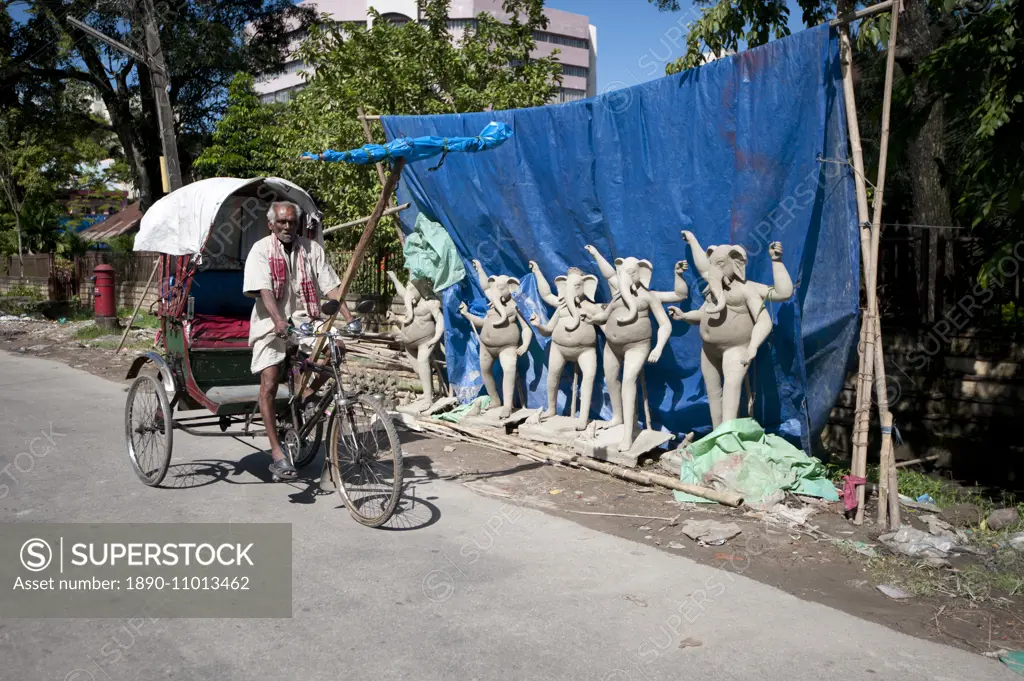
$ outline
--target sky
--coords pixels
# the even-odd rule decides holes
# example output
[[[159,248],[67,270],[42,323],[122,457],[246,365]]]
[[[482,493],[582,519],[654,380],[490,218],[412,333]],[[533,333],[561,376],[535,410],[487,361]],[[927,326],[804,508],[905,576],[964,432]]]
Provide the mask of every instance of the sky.
[[[685,26],[700,15],[687,0],[681,0],[679,12],[662,12],[646,0],[546,0],[547,7],[589,16],[590,23],[597,28],[597,67],[598,93],[638,84],[665,75],[665,66],[685,53]]]

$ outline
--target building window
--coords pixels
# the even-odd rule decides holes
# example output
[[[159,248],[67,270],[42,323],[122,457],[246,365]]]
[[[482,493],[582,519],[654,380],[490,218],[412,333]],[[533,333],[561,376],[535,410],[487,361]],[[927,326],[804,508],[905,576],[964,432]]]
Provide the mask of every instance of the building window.
[[[465,18],[461,19],[447,19],[447,28],[450,30],[468,30],[470,29],[475,30],[478,25],[478,21],[474,18]]]
[[[381,15],[382,20],[395,25],[400,25],[408,23],[412,21],[412,19],[404,14],[396,13],[386,13]]]
[[[588,40],[556,34],[544,31],[534,31],[534,40],[540,42],[546,42],[564,46],[584,49],[588,49],[589,44]]]
[[[588,78],[589,68],[566,64],[561,64],[561,72],[563,75]]]
[[[298,92],[305,86],[303,85],[296,85],[291,87],[273,92],[265,93],[260,96],[260,101],[264,103],[271,103],[275,102],[282,103],[288,103],[294,96]]]
[[[568,88],[560,88],[559,90],[557,99],[558,103],[562,103],[578,101],[586,98],[586,92],[583,90]]]
[[[305,68],[305,64],[300,60],[296,60],[284,64],[283,74],[292,74],[296,73]]]

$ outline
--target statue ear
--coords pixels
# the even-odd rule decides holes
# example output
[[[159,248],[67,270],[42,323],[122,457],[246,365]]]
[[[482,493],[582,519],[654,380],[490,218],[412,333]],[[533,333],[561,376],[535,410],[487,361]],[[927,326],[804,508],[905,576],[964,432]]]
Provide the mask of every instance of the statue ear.
[[[620,257],[621,258],[617,258],[613,261],[613,265],[617,268],[619,267],[623,264],[624,260],[624,259]]]
[[[709,246],[706,250],[706,256],[710,259],[714,251],[717,247],[715,246]]]
[[[507,278],[508,289],[511,295],[517,292],[520,286],[520,281],[512,276]]]
[[[567,277],[563,275],[555,278],[554,281],[558,297],[563,298],[565,294],[566,285]]]
[[[730,258],[733,262],[733,266],[738,277],[742,280],[746,280],[745,271],[747,260],[746,250],[741,246],[731,246],[727,252]]]
[[[653,273],[653,267],[649,260],[639,260],[637,264],[638,270],[638,276],[640,283],[642,283],[645,288],[649,288],[650,283]]]
[[[585,295],[592,303],[595,299],[596,291],[598,284],[598,278],[594,275],[585,275],[583,278],[583,286]]]
[[[485,290],[489,288],[495,284],[498,278],[494,275],[492,275],[486,278],[486,286],[483,286]]]

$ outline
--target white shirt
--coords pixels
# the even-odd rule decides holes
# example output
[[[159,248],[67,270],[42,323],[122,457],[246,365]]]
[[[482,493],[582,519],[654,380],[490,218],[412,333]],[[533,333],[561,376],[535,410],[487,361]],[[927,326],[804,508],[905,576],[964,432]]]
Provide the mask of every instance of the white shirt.
[[[282,250],[286,264],[287,278],[284,295],[276,301],[280,318],[291,321],[296,326],[308,320],[301,288],[301,275],[297,272],[299,248],[303,250],[316,281],[319,298],[324,298],[326,294],[341,285],[339,278],[327,260],[323,248],[315,241],[296,236],[290,252],[282,245]],[[273,291],[270,262],[275,235],[271,234],[254,244],[245,263],[243,289],[245,295],[256,298],[250,321],[249,345],[253,346],[256,341],[274,331],[274,322],[263,302],[260,293],[263,289]]]

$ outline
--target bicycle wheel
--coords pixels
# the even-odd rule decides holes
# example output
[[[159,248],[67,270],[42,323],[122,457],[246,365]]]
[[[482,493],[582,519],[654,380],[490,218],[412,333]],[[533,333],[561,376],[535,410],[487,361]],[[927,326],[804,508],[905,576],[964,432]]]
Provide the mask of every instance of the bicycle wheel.
[[[137,475],[143,483],[149,486],[158,486],[165,477],[171,458],[173,426],[171,408],[162,383],[151,375],[144,374],[135,379],[128,392],[125,411],[125,434],[128,456]]]
[[[394,512],[402,493],[403,462],[400,442],[390,416],[376,401],[363,394],[351,399],[347,407],[337,410],[332,417],[329,434],[329,455],[338,491],[343,497],[351,515],[362,524],[372,527],[379,527],[388,521]]]

